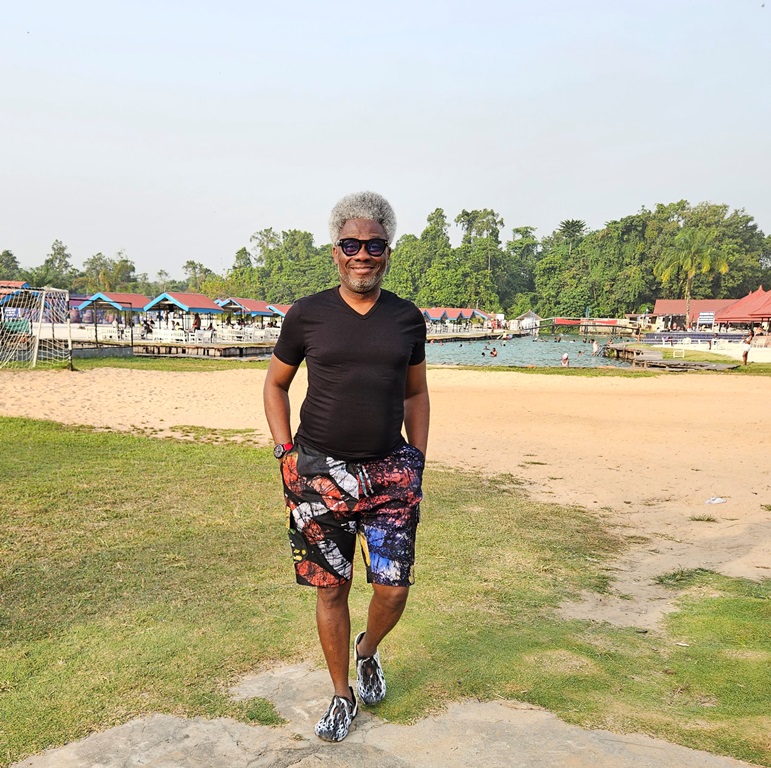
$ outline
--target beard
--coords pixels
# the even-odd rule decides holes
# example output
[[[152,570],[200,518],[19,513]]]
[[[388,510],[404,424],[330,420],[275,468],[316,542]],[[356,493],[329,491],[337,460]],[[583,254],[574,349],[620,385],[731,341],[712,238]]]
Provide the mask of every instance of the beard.
[[[339,276],[342,284],[351,291],[355,293],[362,294],[368,293],[378,287],[384,278],[386,270],[386,265],[384,264],[379,266],[369,274],[361,276],[357,276],[349,273],[341,264],[338,268]]]

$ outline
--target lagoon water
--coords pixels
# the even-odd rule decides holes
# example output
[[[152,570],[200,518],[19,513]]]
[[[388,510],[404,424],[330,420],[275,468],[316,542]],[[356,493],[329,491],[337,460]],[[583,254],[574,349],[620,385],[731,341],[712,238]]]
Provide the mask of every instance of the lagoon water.
[[[504,340],[484,340],[443,342],[435,341],[427,344],[427,363],[432,364],[451,364],[485,366],[517,366],[560,367],[563,353],[567,353],[569,357],[570,367],[590,368],[604,366],[627,368],[632,367],[627,363],[602,356],[592,357],[592,347],[590,343],[584,343],[582,337],[570,338],[563,337],[560,342],[556,342],[550,337],[534,341],[530,336]],[[598,339],[601,348],[607,342],[607,338]],[[490,352],[495,347],[497,351],[497,357],[491,357]]]

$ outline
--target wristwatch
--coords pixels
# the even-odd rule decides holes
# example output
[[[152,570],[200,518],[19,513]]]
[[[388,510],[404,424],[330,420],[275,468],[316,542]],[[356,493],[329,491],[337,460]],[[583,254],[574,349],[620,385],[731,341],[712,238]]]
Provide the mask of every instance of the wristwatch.
[[[281,459],[292,449],[293,445],[292,443],[286,443],[284,444],[276,444],[273,450],[273,454],[276,459]]]

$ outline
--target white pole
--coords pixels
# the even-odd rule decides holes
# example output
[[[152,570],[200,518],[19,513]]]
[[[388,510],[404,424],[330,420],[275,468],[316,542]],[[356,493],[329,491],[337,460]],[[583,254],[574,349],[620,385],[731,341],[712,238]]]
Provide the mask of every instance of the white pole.
[[[30,367],[36,367],[38,355],[40,335],[42,331],[42,325],[45,303],[46,291],[44,287],[41,296],[41,302],[39,312],[38,325],[33,349],[32,366]]]
[[[70,370],[72,370],[72,346],[71,325],[70,310],[69,305],[70,295],[68,291],[65,294],[65,311],[67,331],[67,339],[68,361]]]

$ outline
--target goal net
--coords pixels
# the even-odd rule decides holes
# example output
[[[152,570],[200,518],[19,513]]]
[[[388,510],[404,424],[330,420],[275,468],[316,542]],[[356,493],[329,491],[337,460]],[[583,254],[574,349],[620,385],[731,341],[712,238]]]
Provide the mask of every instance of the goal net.
[[[0,368],[8,366],[33,367],[39,364],[68,362],[71,354],[71,341],[69,317],[69,291],[59,289],[4,286],[0,283]]]

